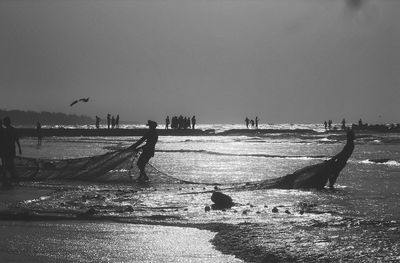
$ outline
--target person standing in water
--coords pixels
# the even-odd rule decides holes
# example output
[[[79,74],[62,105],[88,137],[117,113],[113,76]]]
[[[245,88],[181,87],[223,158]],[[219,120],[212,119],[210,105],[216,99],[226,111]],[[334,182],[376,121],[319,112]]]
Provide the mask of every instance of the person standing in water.
[[[11,126],[11,121],[9,117],[5,117],[3,121],[5,128],[3,131],[2,147],[3,149],[3,161],[4,183],[6,184],[10,184],[6,177],[7,173],[10,173],[11,177],[11,180],[18,184],[19,184],[19,179],[18,175],[15,170],[15,166],[14,159],[16,156],[16,150],[15,145],[17,144],[19,150],[19,154],[22,154],[21,148],[17,131],[14,127]]]
[[[147,125],[149,126],[149,129],[144,136],[131,146],[130,147],[130,148],[135,150],[140,148],[143,150],[137,162],[137,165],[140,171],[140,175],[138,179],[139,181],[144,182],[149,180],[149,177],[146,175],[145,170],[145,166],[154,155],[155,150],[155,146],[158,140],[158,134],[156,129],[157,125],[157,123],[153,121],[149,120],[148,121]],[[143,142],[146,142],[145,146],[139,147]]]
[[[165,122],[165,128],[168,130],[170,122],[169,116],[167,116]]]
[[[118,113],[115,120],[115,126],[118,130],[119,128],[119,122],[120,118]]]
[[[107,128],[110,129],[111,121],[111,116],[108,112],[107,117]]]
[[[42,138],[41,123],[39,122],[38,121],[36,126],[37,136],[37,145],[40,146],[41,146],[42,142]]]
[[[196,118],[194,115],[191,120],[192,122],[192,128],[194,131],[196,123]]]

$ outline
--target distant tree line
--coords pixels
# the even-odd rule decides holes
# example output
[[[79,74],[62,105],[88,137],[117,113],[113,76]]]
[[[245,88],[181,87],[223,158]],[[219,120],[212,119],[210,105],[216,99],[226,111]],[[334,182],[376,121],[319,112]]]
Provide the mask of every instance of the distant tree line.
[[[93,124],[95,120],[85,115],[80,115],[80,116],[73,114],[68,115],[63,113],[56,113],[43,111],[41,112],[28,111],[14,110],[0,110],[0,118],[3,118],[7,116],[11,118],[13,125],[36,126],[36,123],[39,122],[43,125],[80,125]]]

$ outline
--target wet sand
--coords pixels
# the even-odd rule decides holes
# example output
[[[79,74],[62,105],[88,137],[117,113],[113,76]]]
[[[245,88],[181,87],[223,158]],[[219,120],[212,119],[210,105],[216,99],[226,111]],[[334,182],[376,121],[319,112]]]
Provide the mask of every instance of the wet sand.
[[[156,225],[158,224],[118,223],[107,220],[91,220],[83,217],[83,221],[76,217],[72,217],[67,221],[68,215],[56,217],[37,212],[23,210],[19,205],[46,199],[50,195],[55,194],[54,190],[48,190],[27,186],[2,189],[0,193],[0,218],[0,258],[5,262],[154,262],[243,262],[230,255],[226,255],[214,249],[209,241],[214,238],[216,232],[187,227]]]
[[[300,213],[296,200],[287,200],[283,203],[274,203],[273,196],[280,195],[289,196],[287,191],[263,191],[258,194],[269,194],[270,202],[258,205],[256,200],[250,200],[258,193],[235,190],[226,186],[220,186],[220,190],[230,195],[236,203],[231,209],[205,211],[204,204],[211,204],[210,197],[215,186],[209,185],[172,184],[157,183],[145,185],[71,184],[47,183],[24,183],[24,186],[13,189],[13,195],[8,195],[4,190],[3,195],[8,196],[7,208],[2,210],[0,224],[0,256],[12,262],[28,261],[33,262],[238,262],[393,262],[400,260],[400,221],[371,221],[360,218],[347,218],[325,210],[324,206],[310,203],[309,207],[303,207],[304,213]],[[279,211],[272,213],[272,207],[277,207]],[[305,191],[304,196],[310,195]]]
[[[214,262],[218,263],[243,262],[231,256],[222,254],[213,248],[209,240],[216,236],[214,232],[192,228],[151,225],[130,224],[106,222],[70,221],[0,221],[0,257],[7,262],[139,262]]]

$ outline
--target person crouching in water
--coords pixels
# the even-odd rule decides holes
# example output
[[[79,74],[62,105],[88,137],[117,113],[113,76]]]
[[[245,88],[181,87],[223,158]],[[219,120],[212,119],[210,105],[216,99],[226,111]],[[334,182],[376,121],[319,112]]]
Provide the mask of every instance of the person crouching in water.
[[[137,165],[140,171],[140,175],[138,179],[140,181],[145,181],[149,180],[149,179],[145,172],[145,166],[154,155],[155,150],[155,146],[158,140],[158,134],[156,129],[157,125],[157,123],[153,121],[149,120],[147,126],[149,126],[149,129],[145,135],[130,147],[131,148],[136,150],[141,148],[142,152],[137,162]],[[146,141],[145,145],[141,147],[137,147],[139,146]]]

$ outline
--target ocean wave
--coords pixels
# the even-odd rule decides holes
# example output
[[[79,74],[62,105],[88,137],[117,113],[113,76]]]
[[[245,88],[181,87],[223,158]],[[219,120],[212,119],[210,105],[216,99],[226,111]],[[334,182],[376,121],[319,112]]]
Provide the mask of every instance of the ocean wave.
[[[243,154],[227,153],[217,152],[205,150],[196,150],[184,149],[180,149],[178,150],[156,150],[156,152],[167,153],[197,153],[213,155],[224,156],[246,157],[251,157],[268,158],[272,158],[293,159],[300,159],[304,160],[315,159],[323,159],[328,158],[328,156],[322,155],[309,156],[297,155],[281,155],[259,154]]]
[[[327,137],[323,138],[318,141],[321,143],[337,143],[337,140],[327,138]]]
[[[360,163],[364,164],[377,165],[381,165],[396,166],[400,166],[400,162],[398,162],[398,161],[385,158],[381,158],[383,159],[369,159],[360,161]]]

